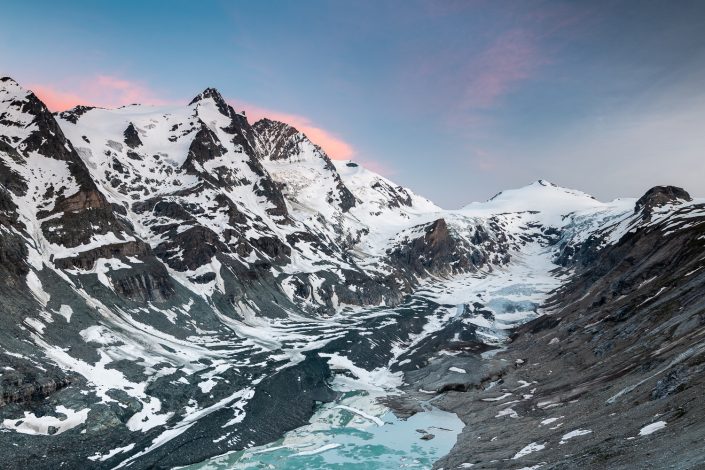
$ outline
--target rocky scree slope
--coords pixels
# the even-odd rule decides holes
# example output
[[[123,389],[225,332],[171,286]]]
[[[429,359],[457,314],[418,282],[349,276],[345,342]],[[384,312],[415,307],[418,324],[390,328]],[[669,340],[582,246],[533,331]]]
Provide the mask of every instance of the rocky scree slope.
[[[705,383],[705,295],[705,203],[693,200],[680,188],[655,187],[644,195],[621,217],[592,214],[574,218],[557,245],[556,261],[574,273],[548,298],[546,314],[517,328],[507,349],[484,361],[474,358],[478,372],[473,381],[446,393],[435,403],[456,413],[468,424],[450,454],[436,464],[436,468],[605,468],[701,468],[705,463],[702,444],[705,434],[701,391]]]

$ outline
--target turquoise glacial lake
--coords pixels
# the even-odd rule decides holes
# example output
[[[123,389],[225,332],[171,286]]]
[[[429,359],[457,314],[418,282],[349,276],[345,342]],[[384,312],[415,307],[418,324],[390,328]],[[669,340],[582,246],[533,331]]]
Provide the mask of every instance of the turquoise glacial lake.
[[[425,410],[405,420],[400,419],[384,407],[376,403],[375,396],[365,391],[346,392],[338,402],[323,405],[312,418],[309,425],[287,433],[283,439],[265,446],[257,447],[216,457],[204,462],[186,467],[191,470],[271,469],[284,470],[321,469],[354,470],[430,469],[435,461],[448,454],[464,425],[457,416],[426,404]],[[432,434],[434,439],[426,440],[420,439],[425,434]]]

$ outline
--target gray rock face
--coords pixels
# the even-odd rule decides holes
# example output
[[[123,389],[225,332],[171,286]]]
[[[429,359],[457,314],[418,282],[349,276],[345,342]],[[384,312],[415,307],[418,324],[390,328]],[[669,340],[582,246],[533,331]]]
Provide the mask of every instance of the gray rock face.
[[[326,170],[334,180],[334,193],[327,194],[327,201],[332,204],[337,202],[343,212],[347,212],[356,205],[355,197],[343,182],[334,167],[328,155],[318,146],[314,144],[302,133],[290,125],[280,122],[267,119],[261,119],[252,126],[258,138],[260,153],[266,155],[271,161],[286,160],[295,160],[301,158],[306,146],[313,146],[316,157],[322,161]]]
[[[260,140],[263,151],[267,153],[272,160],[282,160],[298,156],[301,150],[299,146],[301,142],[305,137],[298,132],[294,127],[284,123],[267,119],[261,119],[254,124],[254,128],[261,137]]]
[[[134,149],[142,145],[142,141],[139,137],[139,134],[133,123],[130,123],[124,132],[124,141],[127,146]]]
[[[205,162],[224,156],[226,150],[219,141],[217,137],[202,121],[200,128],[196,134],[189,148],[188,155],[183,167],[189,173],[194,174],[198,174],[203,170],[199,170]],[[206,173],[206,177],[212,176]],[[236,183],[231,181],[230,184]]]
[[[388,254],[390,259],[394,264],[410,271],[416,275],[423,275],[429,273],[446,276],[463,272],[474,271],[488,264],[500,265],[506,263],[509,259],[509,245],[499,229],[494,237],[490,237],[482,226],[477,226],[470,240],[452,233],[444,219],[439,219],[423,228],[423,234],[413,239],[405,240],[401,245],[390,250]]]
[[[133,256],[140,258],[145,257],[151,254],[150,246],[141,241],[130,241],[128,242],[101,246],[97,248],[85,251],[74,257],[68,258],[59,258],[54,261],[55,266],[61,269],[70,269],[77,268],[85,270],[90,270],[94,268],[96,261],[102,258],[129,257]]]
[[[190,105],[195,104],[206,99],[212,99],[215,103],[219,111],[224,115],[230,117],[235,114],[231,107],[227,104],[225,100],[217,89],[209,87],[202,92],[191,100]]]
[[[660,207],[666,204],[690,201],[692,200],[688,192],[680,188],[672,186],[657,186],[647,191],[637,202],[635,208],[635,213],[642,212],[645,214],[650,214],[654,208]]]
[[[8,373],[4,373],[0,385],[0,406],[4,406],[10,404],[23,404],[44,399],[59,390],[71,384],[71,379],[62,375],[60,371],[54,371],[48,372],[36,370],[24,370],[19,364],[18,360],[15,364],[19,366]]]
[[[18,278],[22,277],[28,273],[29,269],[26,259],[28,254],[25,242],[21,235],[25,229],[24,225],[19,220],[17,211],[18,207],[14,202],[11,194],[7,189],[0,187],[0,226],[3,230],[0,233],[0,268],[6,275],[2,276],[3,280],[10,285],[14,285]]]
[[[62,118],[66,120],[75,124],[82,115],[91,110],[96,108],[90,106],[78,105],[71,109],[60,113],[59,114]]]

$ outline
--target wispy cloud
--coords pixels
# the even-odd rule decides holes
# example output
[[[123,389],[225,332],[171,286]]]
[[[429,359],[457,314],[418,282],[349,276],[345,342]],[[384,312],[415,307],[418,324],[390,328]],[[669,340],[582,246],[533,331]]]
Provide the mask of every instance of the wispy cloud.
[[[86,105],[90,103],[84,98],[72,92],[59,90],[50,85],[32,84],[29,87],[50,110],[55,112],[62,111],[72,108],[78,105]]]
[[[420,82],[415,84],[419,90],[433,90],[433,94],[423,96],[425,109],[441,118],[447,128],[467,134],[481,132],[482,136],[494,130],[499,112],[504,112],[512,103],[513,94],[520,93],[525,85],[541,78],[544,66],[552,61],[551,51],[546,49],[544,37],[532,28],[510,28],[486,35],[476,44],[457,43],[438,49],[435,53],[416,58],[406,70],[405,74]]]
[[[155,92],[145,85],[137,82],[108,75],[97,75],[93,77],[78,80],[68,86],[36,83],[28,86],[47,106],[51,111],[62,111],[78,105],[87,105],[112,108],[135,103],[158,105],[168,103],[168,101],[159,97]]]
[[[522,85],[541,76],[543,66],[553,62],[554,56],[561,47],[562,42],[569,41],[580,31],[584,33],[594,18],[594,12],[588,5],[572,4],[557,4],[546,7],[527,8],[526,4],[519,3],[508,9],[507,17],[514,17],[517,23],[505,29],[500,29],[489,43],[477,53],[461,61],[462,65],[456,76],[465,81],[462,98],[457,104],[469,111],[486,110],[500,105],[507,96],[520,89]]]
[[[535,35],[524,30],[512,30],[502,34],[488,47],[465,65],[461,76],[465,81],[459,105],[463,108],[469,110],[481,110],[493,107],[504,97],[516,89],[523,82],[533,77],[541,65],[547,62],[547,58],[540,52]]]
[[[307,117],[291,113],[287,113],[233,100],[232,104],[239,109],[242,108],[246,110],[249,118],[254,121],[264,118],[284,122],[294,127],[305,134],[313,142],[322,147],[327,154],[333,159],[340,160],[345,160],[350,159],[355,156],[356,152],[353,146],[334,133],[325,129]]]

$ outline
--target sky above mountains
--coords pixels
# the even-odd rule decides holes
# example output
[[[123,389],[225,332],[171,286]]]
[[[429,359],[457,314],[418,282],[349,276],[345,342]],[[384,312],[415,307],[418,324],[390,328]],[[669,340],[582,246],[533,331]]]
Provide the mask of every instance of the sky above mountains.
[[[586,191],[603,200],[621,196],[637,196],[656,183],[682,185],[694,195],[705,196],[705,1],[557,1],[423,0],[347,2],[328,1],[198,2],[176,0],[168,2],[114,2],[64,1],[6,2],[0,16],[0,74],[12,76],[57,111],[81,104],[111,107],[138,102],[150,104],[185,104],[205,87],[214,86],[238,109],[245,109],[252,120],[264,116],[292,123],[327,150],[333,158],[356,160],[444,206],[453,208],[541,178]]]

